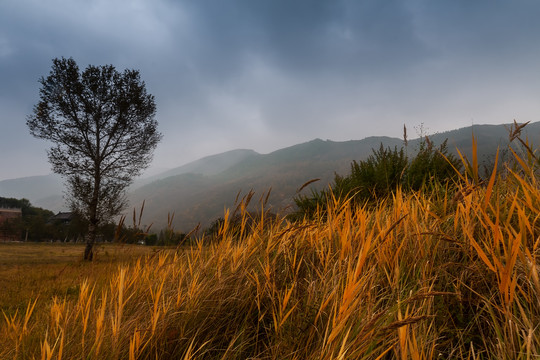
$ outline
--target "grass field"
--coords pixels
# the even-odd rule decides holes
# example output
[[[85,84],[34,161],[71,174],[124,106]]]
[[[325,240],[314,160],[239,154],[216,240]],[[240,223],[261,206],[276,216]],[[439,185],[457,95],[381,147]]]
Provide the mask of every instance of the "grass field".
[[[356,205],[349,199],[329,199],[328,208],[313,219],[292,223],[262,216],[253,222],[241,205],[242,221],[233,229],[228,211],[216,240],[175,251],[155,251],[142,247],[101,247],[95,263],[80,262],[81,247],[55,244],[0,244],[1,273],[7,292],[2,299],[3,321],[0,326],[0,359],[347,359],[540,359],[540,187],[537,158],[531,154],[527,157],[517,157],[513,167],[495,168],[490,176],[480,180],[475,157],[457,183],[412,193],[397,192],[371,206]],[[141,250],[153,255],[141,257]]]
[[[46,243],[0,242],[0,296],[0,310],[9,316],[25,310],[30,300],[39,298],[39,304],[44,304],[50,301],[55,296],[65,296],[73,298],[79,293],[80,284],[86,279],[97,282],[105,283],[110,276],[117,271],[120,265],[129,263],[144,255],[153,253],[155,249],[148,247],[132,245],[104,244],[97,244],[95,248],[96,262],[83,262],[82,257],[85,244],[57,243]]]

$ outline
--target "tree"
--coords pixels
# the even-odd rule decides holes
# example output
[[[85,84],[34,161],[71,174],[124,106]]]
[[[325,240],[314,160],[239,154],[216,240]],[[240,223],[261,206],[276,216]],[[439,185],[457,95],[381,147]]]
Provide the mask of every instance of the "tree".
[[[112,65],[96,66],[89,65],[82,73],[73,59],[53,59],[52,69],[48,77],[40,79],[40,100],[27,120],[30,133],[35,137],[51,141],[54,145],[48,151],[48,158],[54,172],[63,176],[66,184],[69,204],[72,210],[77,211],[88,221],[88,232],[84,254],[84,260],[92,260],[97,229],[100,224],[118,214],[126,207],[125,189],[150,163],[153,151],[163,136],[157,131],[157,122],[154,118],[156,110],[154,97],[146,91],[145,83],[140,79],[139,71],[126,69],[121,74]]]

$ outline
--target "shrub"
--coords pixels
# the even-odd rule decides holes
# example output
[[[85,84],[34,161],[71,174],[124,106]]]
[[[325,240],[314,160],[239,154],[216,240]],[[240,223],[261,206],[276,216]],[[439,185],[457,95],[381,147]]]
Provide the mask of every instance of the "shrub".
[[[420,142],[418,151],[415,157],[409,160],[403,148],[384,148],[383,144],[364,161],[352,161],[350,173],[345,176],[336,174],[329,190],[312,190],[311,195],[299,195],[294,198],[298,211],[289,217],[293,220],[299,220],[305,217],[312,218],[320,211],[324,212],[328,199],[333,198],[339,199],[350,198],[357,204],[373,204],[388,197],[399,188],[405,191],[417,191],[422,189],[426,186],[433,188],[456,179],[461,168],[461,163],[456,157],[448,153],[447,139],[438,148],[434,147],[432,142],[427,137]]]
[[[447,139],[436,150],[431,142],[427,137],[425,141],[421,141],[417,155],[413,158],[408,167],[406,176],[404,180],[403,187],[409,190],[419,190],[435,181],[449,181],[457,178],[458,174],[456,171],[461,168],[461,162],[453,155],[448,153],[447,144]]]

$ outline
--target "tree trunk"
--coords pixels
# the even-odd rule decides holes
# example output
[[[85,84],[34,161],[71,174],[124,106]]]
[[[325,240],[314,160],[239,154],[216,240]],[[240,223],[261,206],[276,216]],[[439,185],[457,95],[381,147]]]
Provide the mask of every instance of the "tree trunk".
[[[87,261],[92,261],[93,259],[93,243],[87,240],[86,246],[84,252],[84,260]]]
[[[88,261],[92,261],[93,259],[93,246],[95,242],[96,234],[96,227],[94,224],[90,223],[86,240],[86,246],[84,252],[84,260]]]
[[[94,184],[92,200],[89,205],[89,221],[88,232],[85,251],[84,252],[84,260],[91,261],[93,260],[93,246],[95,242],[98,222],[97,211],[99,200],[99,191],[101,180],[99,170],[100,164],[98,160],[95,160],[94,179],[93,178]],[[99,141],[97,147],[99,154]]]

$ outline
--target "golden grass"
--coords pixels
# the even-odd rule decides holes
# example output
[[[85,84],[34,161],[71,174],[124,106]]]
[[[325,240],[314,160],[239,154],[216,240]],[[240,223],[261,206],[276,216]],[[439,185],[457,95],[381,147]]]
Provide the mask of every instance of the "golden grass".
[[[117,270],[120,264],[131,262],[141,256],[153,253],[154,249],[148,247],[112,244],[99,244],[95,245],[96,255],[96,262],[83,262],[82,257],[85,244],[53,243],[20,243],[0,242],[0,311],[10,316],[26,309],[29,300],[38,298],[39,305],[49,301],[54,297],[67,297],[73,299],[77,297],[82,283],[86,278],[104,285]]]
[[[477,170],[464,175],[454,187],[438,187],[430,193],[403,194],[399,191],[373,208],[354,207],[349,200],[332,199],[325,216],[296,223],[262,217],[254,221],[242,221],[240,233],[229,226],[227,213],[217,241],[206,246],[202,241],[193,247],[175,252],[163,252],[120,266],[101,286],[97,277],[79,281],[76,296],[56,296],[37,313],[31,300],[24,310],[6,315],[0,328],[0,359],[170,359],[509,359],[534,359],[540,356],[540,267],[538,262],[540,239],[540,189],[532,163],[523,159],[519,169],[508,169],[506,178],[495,168],[487,184],[479,180]]]

